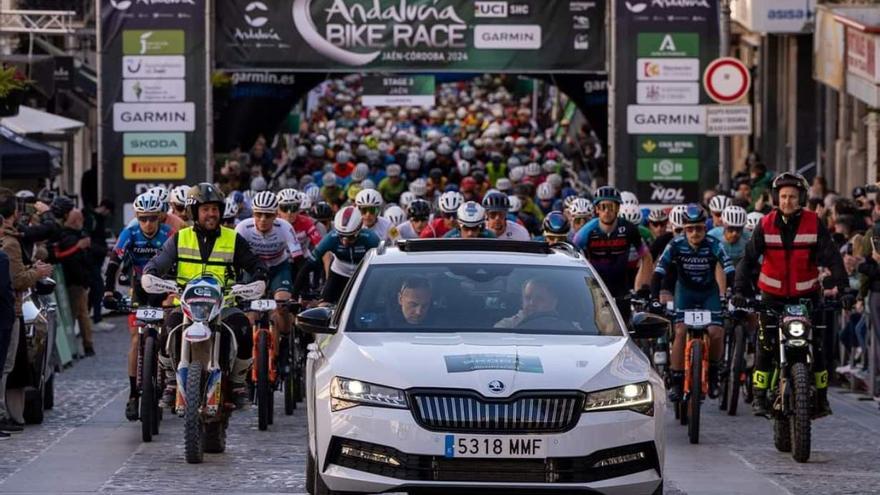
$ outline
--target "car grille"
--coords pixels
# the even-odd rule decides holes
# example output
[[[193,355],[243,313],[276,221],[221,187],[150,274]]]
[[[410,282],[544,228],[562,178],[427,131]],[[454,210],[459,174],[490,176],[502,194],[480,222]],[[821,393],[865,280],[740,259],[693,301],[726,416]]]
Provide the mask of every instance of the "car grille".
[[[503,399],[487,399],[473,392],[423,391],[415,391],[410,394],[410,401],[415,419],[425,428],[431,430],[453,432],[503,432],[507,433],[524,432],[531,433],[564,431],[573,427],[578,421],[583,404],[583,395],[569,393],[525,393]]]

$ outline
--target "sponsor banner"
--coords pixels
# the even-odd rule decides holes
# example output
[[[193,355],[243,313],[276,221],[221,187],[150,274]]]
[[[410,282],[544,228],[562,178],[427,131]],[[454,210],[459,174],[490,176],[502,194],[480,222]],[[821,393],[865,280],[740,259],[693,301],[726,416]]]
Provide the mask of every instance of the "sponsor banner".
[[[186,178],[186,157],[182,156],[158,156],[136,157],[125,156],[123,162],[123,175],[126,180],[160,179],[175,180],[180,180]]]
[[[639,57],[660,58],[664,57],[683,58],[688,58],[699,57],[699,35],[695,33],[639,33],[638,38],[637,52]]]
[[[654,158],[661,157],[684,158],[698,158],[700,155],[699,145],[700,141],[700,136],[672,136],[650,135],[648,136],[639,136],[637,155],[640,158]]]
[[[752,135],[752,105],[711,105],[706,107],[706,135],[713,136]]]
[[[638,72],[637,77],[639,81],[697,81],[701,78],[700,63],[700,59],[696,58],[682,58],[674,59],[652,58],[639,58],[637,61]]]
[[[185,79],[127,79],[123,81],[123,101],[128,102],[183,102],[186,98],[185,83]]]
[[[184,30],[123,30],[123,54],[128,55],[179,55],[185,53]]]
[[[61,89],[71,89],[73,85],[74,65],[73,56],[54,56],[55,68],[53,73],[56,90]]]
[[[125,155],[147,155],[151,156],[172,155],[184,155],[186,152],[186,138],[184,133],[123,133],[123,151]]]
[[[641,158],[637,160],[637,181],[659,181],[668,182],[672,181],[683,182],[696,182],[699,177],[699,160],[691,158]]]
[[[700,202],[700,184],[697,182],[670,182],[653,181],[649,182],[636,182],[636,193],[641,202],[647,204],[673,205],[696,202]]]
[[[475,1],[460,0],[216,0],[216,65],[218,69],[236,70],[295,68],[305,71],[421,72],[426,71],[515,72],[604,72],[606,58],[605,1],[535,0]]]
[[[122,78],[182,78],[186,76],[186,64],[184,56],[124,56],[122,62]]]
[[[880,74],[878,74],[878,66],[880,66],[880,52],[877,45],[878,36],[873,34],[862,31],[851,26],[847,26],[846,31],[846,54],[847,68],[848,72],[855,74],[872,81],[876,83],[880,83]]]
[[[731,0],[731,19],[737,22],[750,31],[760,33],[811,33],[816,11],[816,0]]]
[[[845,86],[846,63],[845,58],[845,33],[846,29],[843,24],[837,21],[833,10],[827,6],[821,6],[817,7],[816,29],[814,40],[814,78],[838,91],[842,91]]]
[[[700,97],[700,87],[698,83],[684,82],[639,82],[637,85],[637,102],[640,104],[652,105],[650,104],[669,104],[673,105],[692,104],[698,104]]]
[[[434,76],[418,75],[420,76],[369,76],[364,78],[362,101],[363,105],[372,107],[383,106],[421,106],[430,107],[435,105],[435,81]]]
[[[117,103],[113,105],[113,130],[118,132],[127,131],[194,131],[196,126],[195,103],[155,103],[151,104],[131,103]]]
[[[634,135],[663,133],[668,134],[705,134],[706,128],[706,112],[704,106],[663,106],[629,105],[627,109],[627,132]]]

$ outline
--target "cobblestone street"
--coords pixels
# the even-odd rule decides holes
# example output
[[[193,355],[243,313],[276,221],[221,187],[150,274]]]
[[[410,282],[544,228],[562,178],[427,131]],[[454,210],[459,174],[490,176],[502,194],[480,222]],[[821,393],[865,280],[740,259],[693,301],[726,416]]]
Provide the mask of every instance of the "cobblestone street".
[[[261,494],[280,493],[304,493],[306,440],[304,410],[300,407],[293,416],[285,416],[279,406],[268,432],[257,431],[255,410],[233,415],[226,454],[206,455],[203,465],[185,464],[181,439],[182,420],[166,415],[159,435],[151,444],[141,443],[139,425],[124,420],[123,412],[128,389],[124,374],[124,351],[128,340],[120,319],[114,319],[118,329],[97,334],[97,357],[81,361],[58,375],[55,410],[48,412],[44,424],[31,427],[0,445],[0,493],[206,493],[211,492]],[[667,426],[666,494],[867,494],[880,484],[880,473],[874,467],[880,463],[880,416],[873,402],[859,401],[837,389],[832,395],[835,415],[814,424],[814,452],[809,464],[796,464],[790,457],[774,451],[769,422],[745,415],[732,418],[720,415],[714,402],[708,402],[700,446],[688,445],[685,428],[677,425],[669,412]]]

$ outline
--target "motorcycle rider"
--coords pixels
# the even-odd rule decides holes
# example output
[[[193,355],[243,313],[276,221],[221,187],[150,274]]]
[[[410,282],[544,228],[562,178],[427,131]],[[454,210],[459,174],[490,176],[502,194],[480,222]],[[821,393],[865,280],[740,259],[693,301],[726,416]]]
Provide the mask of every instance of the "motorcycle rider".
[[[175,233],[163,246],[161,251],[146,264],[143,274],[163,277],[174,270],[177,282],[181,286],[206,272],[216,277],[228,288],[234,284],[238,272],[247,272],[253,280],[267,281],[268,271],[264,263],[252,251],[246,240],[232,229],[220,226],[220,219],[225,206],[224,194],[211,183],[200,183],[189,190],[187,201],[194,224]],[[237,407],[244,407],[248,400],[245,378],[252,361],[252,339],[249,321],[243,312],[233,307],[224,307],[220,318],[234,331],[238,344],[238,351],[230,376],[233,398]],[[171,357],[164,352],[165,346],[163,342],[160,348],[159,362],[166,374],[166,389],[162,398],[162,407],[169,407],[174,404],[176,391],[176,376]],[[178,308],[166,318],[166,328],[170,330],[182,324],[183,314]]]
[[[816,311],[822,294],[818,266],[830,268],[832,279],[846,310],[855,302],[852,296],[843,292],[849,285],[842,258],[824,224],[815,213],[804,208],[809,188],[807,181],[799,174],[787,172],[776,177],[772,183],[775,209],[761,219],[754,231],[736,271],[734,306],[745,306],[745,294],[751,293],[753,273],[759,273],[757,285],[761,292],[763,302],[776,305],[797,304],[804,298],[812,301],[811,321],[819,321],[822,311]],[[774,354],[777,350],[777,334],[763,331],[768,321],[763,314],[759,328],[753,384],[754,388],[753,413],[760,416],[768,416],[767,391],[769,387]],[[831,412],[827,397],[828,376],[821,335],[814,335],[814,371],[815,385],[818,392],[816,417],[828,416]],[[761,255],[764,261],[758,265]]]

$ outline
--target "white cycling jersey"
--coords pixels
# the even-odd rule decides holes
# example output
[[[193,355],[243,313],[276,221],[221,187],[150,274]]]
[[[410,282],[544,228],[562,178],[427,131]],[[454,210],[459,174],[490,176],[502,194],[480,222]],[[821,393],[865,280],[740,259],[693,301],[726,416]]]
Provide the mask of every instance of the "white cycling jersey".
[[[384,240],[389,239],[389,231],[393,225],[392,226],[391,221],[384,217],[378,217],[376,223],[372,227],[368,227],[364,226],[364,229],[369,230],[376,234],[380,241]]]
[[[393,228],[390,232],[396,232],[396,236],[389,236],[392,240],[405,239],[416,239],[420,237],[420,233],[415,231],[410,221],[407,221]]]
[[[532,239],[527,229],[514,221],[508,220],[506,222],[506,227],[504,231],[501,235],[497,236],[498,239],[511,240],[528,241]]]
[[[296,233],[290,223],[281,219],[275,219],[272,229],[267,233],[262,233],[256,228],[253,217],[240,222],[235,229],[248,243],[252,251],[269,267],[277,266],[299,256],[303,255],[302,247],[297,240]]]

